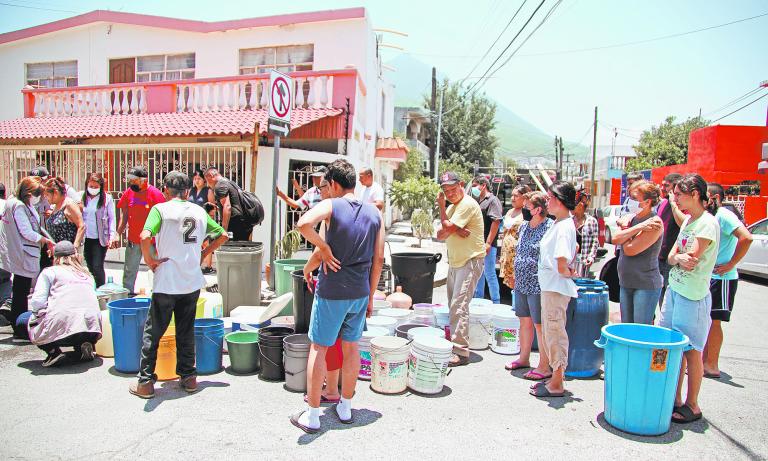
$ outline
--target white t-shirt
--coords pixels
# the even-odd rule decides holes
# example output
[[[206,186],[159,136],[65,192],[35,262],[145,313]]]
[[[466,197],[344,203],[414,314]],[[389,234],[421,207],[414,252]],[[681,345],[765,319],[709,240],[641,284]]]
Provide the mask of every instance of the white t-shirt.
[[[356,196],[364,203],[368,203],[373,204],[377,201],[384,201],[384,191],[381,185],[375,182],[374,181],[370,186],[366,187],[364,186],[360,187]]]
[[[546,291],[555,292],[575,298],[578,294],[574,281],[559,274],[557,267],[557,258],[564,257],[570,264],[576,256],[576,229],[573,219],[563,219],[553,225],[545,234],[540,243],[540,256],[538,264],[538,274],[540,287],[542,292]]]

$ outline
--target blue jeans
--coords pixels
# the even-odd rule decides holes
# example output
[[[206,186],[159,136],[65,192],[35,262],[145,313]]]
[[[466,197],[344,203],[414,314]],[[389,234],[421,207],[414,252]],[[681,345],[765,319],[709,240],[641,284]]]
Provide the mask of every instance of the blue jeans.
[[[484,278],[488,285],[491,299],[494,304],[500,304],[500,297],[498,279],[495,268],[496,264],[497,248],[492,246],[489,252],[484,259]],[[474,296],[476,298],[484,298],[485,294],[485,284],[482,277],[476,288]]]
[[[620,286],[620,305],[621,319],[622,323],[652,324],[659,297],[662,289],[633,289]]]

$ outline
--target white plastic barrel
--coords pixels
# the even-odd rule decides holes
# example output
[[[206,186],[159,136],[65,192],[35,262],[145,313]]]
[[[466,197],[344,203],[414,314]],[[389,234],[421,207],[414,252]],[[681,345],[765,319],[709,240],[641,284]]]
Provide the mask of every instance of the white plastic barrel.
[[[389,308],[385,309],[381,309],[378,313],[379,316],[384,316],[394,318],[396,322],[395,328],[403,324],[408,322],[411,314],[411,311],[407,309],[397,308]]]
[[[365,320],[369,329],[374,327],[383,328],[387,331],[387,335],[394,335],[397,323],[396,319],[392,317],[382,316],[372,316]]]
[[[492,316],[493,329],[493,333],[491,341],[491,350],[497,353],[507,355],[520,354],[520,323],[519,318],[511,311],[509,312],[497,312]]]
[[[492,332],[491,311],[488,306],[478,306],[477,305],[469,307],[469,349],[478,350],[486,349],[488,347],[490,338]]]
[[[409,340],[413,340],[419,336],[426,335],[439,338],[444,338],[444,330],[432,327],[426,326],[428,327],[418,327],[410,329],[407,334]]]
[[[385,328],[381,327],[373,327],[369,326],[368,330],[364,331],[358,343],[358,345],[361,362],[358,378],[362,380],[371,380],[371,348],[370,343],[372,339],[381,336],[385,336],[389,335],[389,331]]]
[[[371,389],[377,392],[387,394],[396,394],[404,391],[407,386],[407,376],[408,360],[410,349],[408,339],[391,336],[381,336],[371,339],[371,360],[372,364],[371,381]]]
[[[452,356],[453,344],[445,339],[428,335],[417,335],[412,342],[408,365],[408,388],[414,391],[426,394],[435,394],[442,391],[449,362]]]

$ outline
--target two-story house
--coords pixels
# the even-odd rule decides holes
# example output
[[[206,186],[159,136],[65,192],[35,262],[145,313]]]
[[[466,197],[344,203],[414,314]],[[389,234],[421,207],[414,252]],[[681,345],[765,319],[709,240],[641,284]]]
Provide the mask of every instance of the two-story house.
[[[379,180],[386,180],[403,157],[382,151],[376,159],[376,142],[392,136],[393,90],[383,77],[377,38],[364,8],[345,9],[215,22],[208,22],[108,11],[98,11],[0,35],[0,180],[11,190],[34,165],[43,165],[81,191],[88,172],[103,172],[110,191],[117,197],[125,188],[125,170],[138,163],[148,167],[151,182],[159,184],[166,172],[177,169],[188,173],[213,166],[262,198],[267,212],[264,223],[271,222],[273,139],[267,132],[269,70],[274,69],[291,75],[295,83],[290,136],[281,140],[277,184],[291,193],[293,178],[307,186],[309,169],[319,164],[326,164],[342,156],[358,167],[373,166]],[[297,218],[280,203],[278,219],[282,232]],[[269,225],[257,226],[253,240],[269,243]]]

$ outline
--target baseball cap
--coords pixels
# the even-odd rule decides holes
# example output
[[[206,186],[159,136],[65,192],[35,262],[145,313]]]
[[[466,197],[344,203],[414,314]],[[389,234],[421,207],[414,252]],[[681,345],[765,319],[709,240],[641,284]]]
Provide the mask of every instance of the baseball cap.
[[[174,170],[166,174],[166,175],[163,181],[165,187],[175,190],[180,191],[187,190],[191,188],[191,181],[187,175],[178,171]]]
[[[50,175],[49,171],[43,166],[37,166],[30,171],[29,176],[33,176],[37,177],[46,178]]]
[[[70,256],[75,254],[76,250],[72,242],[64,240],[55,244],[54,251],[54,256],[57,257]]]
[[[461,181],[456,173],[448,171],[444,173],[440,176],[439,180],[440,185],[451,185],[456,184]]]
[[[325,167],[318,167],[309,175],[312,177],[324,177],[327,171]]]
[[[129,170],[126,176],[127,180],[143,179],[148,177],[147,170],[142,166],[135,166]]]

